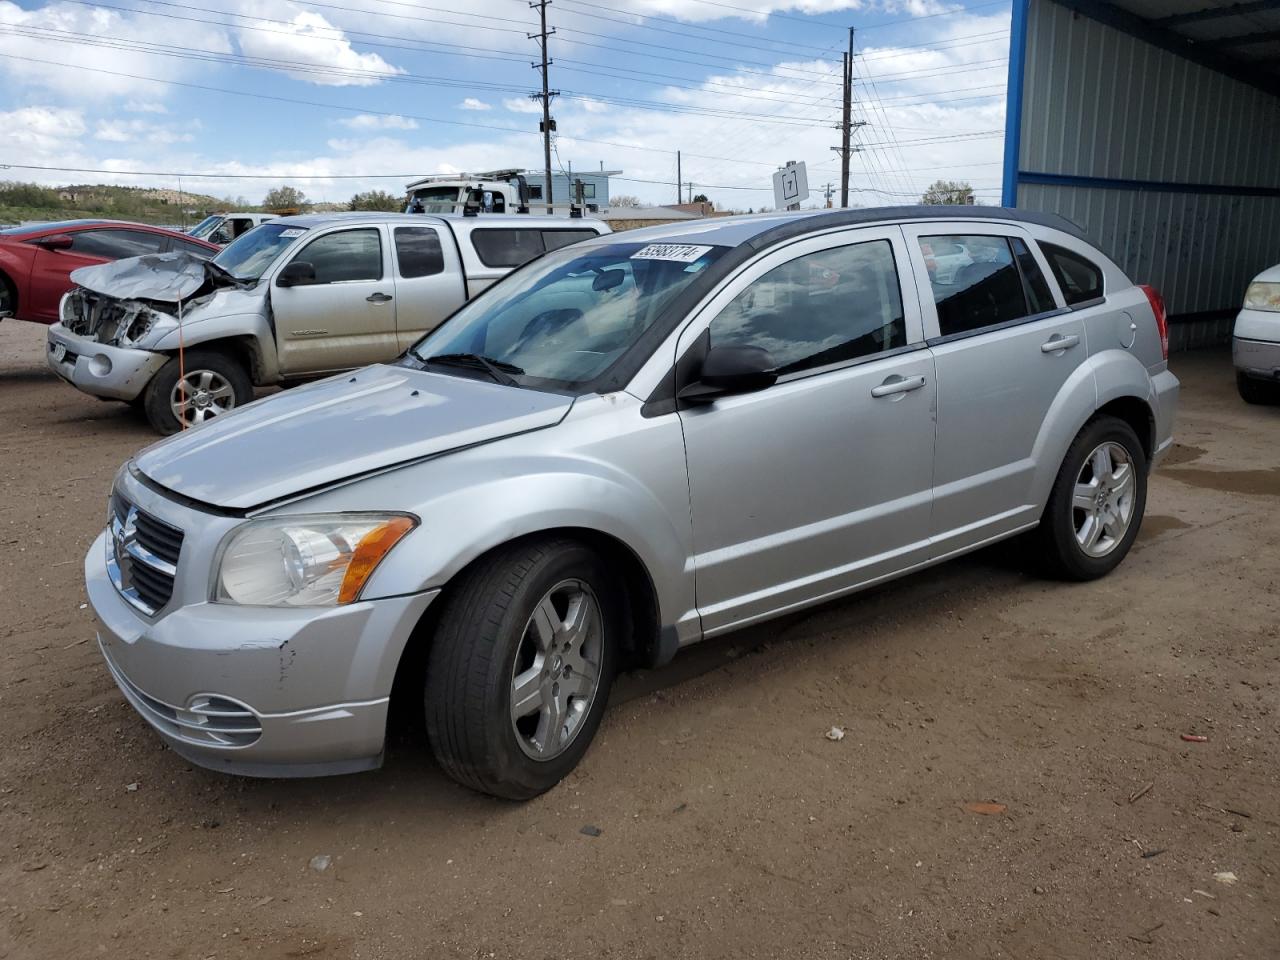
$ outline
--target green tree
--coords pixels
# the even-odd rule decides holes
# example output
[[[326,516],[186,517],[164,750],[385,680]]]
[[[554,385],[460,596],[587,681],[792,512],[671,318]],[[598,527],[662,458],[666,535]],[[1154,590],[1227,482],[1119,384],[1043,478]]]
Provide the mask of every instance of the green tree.
[[[405,202],[402,197],[380,190],[372,190],[353,195],[349,204],[351,211],[369,211],[398,212],[404,208]]]
[[[692,198],[692,202],[697,203],[704,203],[711,204],[712,202],[708,196],[703,193],[699,193]]]
[[[955,181],[937,180],[925,191],[921,202],[926,205],[972,205],[974,201],[974,191],[969,183]]]
[[[308,206],[308,201],[303,192],[291,186],[285,185],[269,190],[263,201],[263,207],[268,210],[303,209]]]

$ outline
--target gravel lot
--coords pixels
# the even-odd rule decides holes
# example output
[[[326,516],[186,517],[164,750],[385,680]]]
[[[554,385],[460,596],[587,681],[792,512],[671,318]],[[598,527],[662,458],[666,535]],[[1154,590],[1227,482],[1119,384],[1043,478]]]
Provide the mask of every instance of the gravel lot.
[[[1146,523],[1133,553],[1113,576],[1088,586],[1047,583],[1022,573],[1014,549],[997,548],[838,603],[687,651],[665,670],[624,678],[597,741],[578,772],[550,794],[522,806],[480,798],[445,780],[419,745],[400,737],[380,772],[320,781],[239,781],[193,768],[168,751],[120,697],[99,658],[82,588],[81,557],[103,523],[109,482],[117,465],[153,437],[124,405],[100,403],[59,382],[45,369],[42,326],[0,322],[0,777],[0,958],[196,958],[643,957],[1272,958],[1280,953],[1280,411],[1247,407],[1237,398],[1226,353],[1175,356],[1184,389],[1176,450],[1152,481]],[[967,803],[1006,804],[1003,813],[970,813]],[[833,725],[848,731],[838,743],[823,737]]]

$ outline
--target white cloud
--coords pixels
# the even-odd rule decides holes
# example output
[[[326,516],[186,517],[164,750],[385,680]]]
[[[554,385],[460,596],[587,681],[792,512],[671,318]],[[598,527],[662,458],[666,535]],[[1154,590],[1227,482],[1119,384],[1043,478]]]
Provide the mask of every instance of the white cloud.
[[[145,143],[159,145],[194,142],[196,136],[192,131],[200,128],[201,124],[198,120],[190,120],[182,126],[170,126],[157,124],[141,119],[124,120],[120,119],[104,119],[98,121],[94,135],[96,140],[119,143]]]
[[[351,129],[367,131],[376,130],[411,130],[418,129],[419,124],[416,120],[397,115],[358,114],[354,116],[340,119],[338,123]]]
[[[86,127],[82,114],[79,110],[41,106],[30,106],[7,112],[0,112],[0,129],[5,130],[5,138],[10,145],[37,151],[55,150],[73,142],[85,133]]]
[[[131,11],[127,14],[103,8],[56,2],[28,11],[9,0],[0,0],[0,23],[8,29],[0,38],[0,74],[19,84],[42,87],[81,102],[121,96],[156,97],[163,85],[119,75],[138,74],[173,80],[201,71],[204,67],[170,57],[158,56],[132,49],[92,46],[83,41],[106,36],[132,41],[161,39],[167,44],[229,53],[231,48],[225,32],[215,27],[176,20],[162,21]],[[112,72],[92,72],[74,68],[78,64]]]
[[[542,113],[542,107],[540,102],[529,98],[504,98],[502,102],[504,107],[509,111],[516,113],[529,114],[538,113]]]
[[[467,97],[458,105],[459,109],[470,111],[488,111],[493,108],[490,104],[474,97]]]
[[[301,9],[291,1],[266,4],[253,0],[244,0],[240,3],[242,15],[267,17],[274,21],[287,21],[287,26],[277,22],[260,24],[261,29],[236,29],[235,34],[240,51],[247,56],[298,64],[296,69],[278,68],[280,72],[310,83],[327,86],[370,86],[380,83],[385,77],[405,72],[374,53],[360,53],[355,49],[343,30],[321,14]]]
[[[123,109],[129,112],[139,113],[160,114],[164,114],[168,113],[167,107],[162,103],[151,101],[137,100],[130,100],[123,104]]]

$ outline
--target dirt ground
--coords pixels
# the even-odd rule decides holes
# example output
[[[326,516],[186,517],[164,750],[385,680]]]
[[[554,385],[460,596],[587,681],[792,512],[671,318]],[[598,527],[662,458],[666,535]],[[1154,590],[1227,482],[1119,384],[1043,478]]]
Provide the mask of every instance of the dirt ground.
[[[1022,572],[1008,548],[986,552],[811,612],[686,651],[667,669],[624,678],[597,740],[577,773],[548,795],[522,806],[480,797],[446,781],[418,743],[396,743],[382,771],[321,781],[252,781],[203,772],[170,753],[119,695],[100,660],[82,586],[81,556],[102,525],[113,470],[152,435],[123,405],[100,403],[55,380],[43,363],[44,328],[7,320],[0,325],[0,958],[604,958],[1277,958],[1280,947],[1280,408],[1247,408],[1236,396],[1226,353],[1175,356],[1184,389],[1175,453],[1152,479],[1147,518],[1135,550],[1112,577],[1085,586],[1044,582]],[[1004,803],[1005,813],[974,814],[967,803]],[[327,871],[308,866],[314,856],[333,858]],[[823,736],[833,725],[848,731],[838,743]]]

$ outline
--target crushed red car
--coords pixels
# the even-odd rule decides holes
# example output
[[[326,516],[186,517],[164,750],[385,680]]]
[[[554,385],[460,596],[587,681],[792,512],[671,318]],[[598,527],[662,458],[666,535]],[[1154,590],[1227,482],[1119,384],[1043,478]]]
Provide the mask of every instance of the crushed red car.
[[[105,220],[73,220],[0,229],[0,316],[51,324],[57,321],[60,299],[74,285],[68,275],[79,267],[147,254],[181,251],[208,258],[217,254],[221,248],[177,231],[143,224]]]

